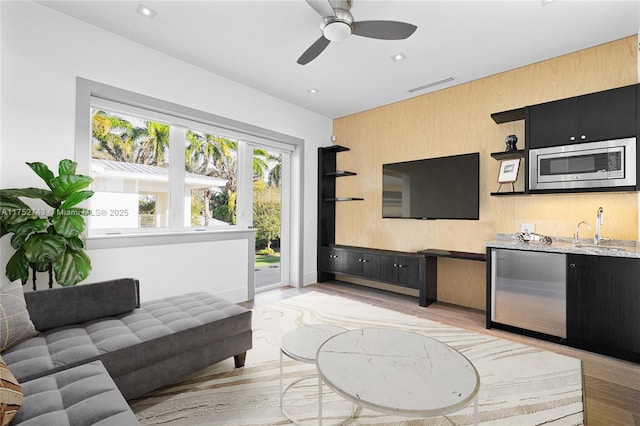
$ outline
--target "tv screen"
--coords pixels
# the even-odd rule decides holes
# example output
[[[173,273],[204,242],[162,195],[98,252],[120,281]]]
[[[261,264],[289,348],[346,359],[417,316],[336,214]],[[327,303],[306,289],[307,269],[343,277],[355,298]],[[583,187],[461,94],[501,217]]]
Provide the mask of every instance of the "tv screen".
[[[387,164],[383,164],[383,181],[382,214],[383,218],[440,219],[456,219],[479,220],[479,152],[459,155]]]

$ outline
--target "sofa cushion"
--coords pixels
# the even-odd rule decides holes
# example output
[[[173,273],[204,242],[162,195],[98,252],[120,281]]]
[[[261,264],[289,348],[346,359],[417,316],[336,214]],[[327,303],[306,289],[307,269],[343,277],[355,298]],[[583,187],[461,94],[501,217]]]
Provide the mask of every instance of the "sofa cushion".
[[[0,352],[1,352],[37,334],[36,330],[26,307],[22,285],[18,280],[13,282],[0,284]]]
[[[82,323],[92,320],[108,317],[130,312],[139,306],[139,282],[132,278],[125,278],[101,282],[82,284],[71,287],[62,287],[25,293],[26,305],[29,311],[31,320],[38,331],[43,331],[64,326]],[[66,309],[57,309],[62,305]]]
[[[251,329],[251,312],[216,296],[203,292],[188,294],[144,303],[137,309],[125,314],[47,331],[8,350],[3,356],[19,381],[24,381],[90,361],[100,359],[117,383],[117,377],[204,345],[209,345]]]
[[[0,425],[5,426],[12,420],[23,402],[23,393],[20,385],[8,368],[1,356],[0,357]]]
[[[100,425],[104,426],[111,425],[117,426],[138,425],[139,422],[100,361],[96,361],[30,381],[24,382],[22,386],[26,396],[24,400],[23,406],[14,419],[12,425],[31,425],[35,426],[46,425]]]

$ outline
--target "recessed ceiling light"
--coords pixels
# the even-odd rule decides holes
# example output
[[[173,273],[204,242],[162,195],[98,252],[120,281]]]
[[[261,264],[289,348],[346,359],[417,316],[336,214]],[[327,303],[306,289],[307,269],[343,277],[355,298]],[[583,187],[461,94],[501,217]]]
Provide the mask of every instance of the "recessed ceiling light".
[[[312,88],[307,91],[312,94],[317,94],[319,92],[318,89]]]
[[[402,60],[406,59],[406,55],[404,53],[400,52],[396,54],[392,56],[391,55],[391,59],[396,62],[402,61]]]
[[[540,0],[542,6],[545,6],[555,2],[557,0]]]
[[[140,14],[149,18],[153,18],[156,14],[156,11],[140,3],[136,9],[136,12]]]

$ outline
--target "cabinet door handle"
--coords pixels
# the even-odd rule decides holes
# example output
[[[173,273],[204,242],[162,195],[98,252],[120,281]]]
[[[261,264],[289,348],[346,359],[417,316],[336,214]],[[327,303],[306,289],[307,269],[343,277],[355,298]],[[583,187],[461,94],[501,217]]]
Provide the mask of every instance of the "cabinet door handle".
[[[576,267],[575,263],[571,263],[570,262],[569,267],[573,269],[574,268]]]
[[[365,259],[361,259],[362,262],[365,263],[369,262],[369,260]]]
[[[400,264],[399,263],[397,267],[400,268],[402,268],[406,266],[401,264]]]

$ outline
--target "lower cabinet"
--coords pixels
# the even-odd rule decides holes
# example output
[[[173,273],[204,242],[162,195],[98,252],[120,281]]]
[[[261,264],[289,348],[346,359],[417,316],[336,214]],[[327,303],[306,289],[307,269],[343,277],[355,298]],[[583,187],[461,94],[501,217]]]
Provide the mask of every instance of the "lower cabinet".
[[[320,247],[318,254],[318,266],[319,272],[334,273],[341,273],[346,271],[347,259],[347,253],[345,250],[329,248],[330,247]]]
[[[526,323],[527,313],[537,323],[550,320],[549,308],[556,305],[550,300],[562,300],[562,307],[566,313],[566,337],[558,341],[567,345],[634,362],[640,363],[640,258],[574,254],[568,252],[563,262],[554,264],[537,256],[561,255],[534,251],[489,248],[487,252],[488,259],[487,288],[487,328],[495,327],[554,341],[559,334],[544,332]],[[508,321],[498,319],[500,306],[495,306],[498,297],[509,303],[522,299],[524,294],[528,300],[527,309],[520,307],[510,313],[518,321],[513,328]],[[555,284],[551,287],[543,285],[551,271],[544,269],[549,267],[563,276],[562,282],[554,279]],[[499,253],[506,253],[504,269],[509,273],[501,272]],[[528,264],[515,259],[520,255],[533,259]],[[497,276],[503,289],[493,287]],[[566,293],[566,299],[553,296]],[[548,297],[542,297],[546,290]]]
[[[335,278],[332,274],[347,275],[415,289],[420,289],[425,287],[424,283],[426,279],[426,257],[420,254],[345,246],[321,246],[318,253],[318,281],[324,281]]]
[[[361,251],[346,250],[347,252],[347,267],[345,272],[346,274],[360,277],[372,280],[380,280],[380,257],[379,255]]]
[[[567,341],[570,345],[640,363],[640,259],[633,258],[580,255],[568,255],[567,262]]]
[[[419,289],[419,283],[425,281],[426,261],[423,257],[405,256],[382,256],[381,265],[381,281],[415,289]]]

